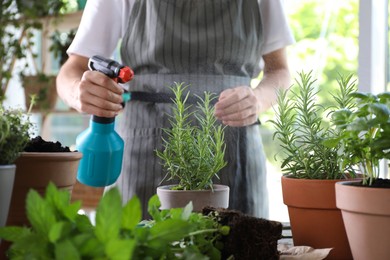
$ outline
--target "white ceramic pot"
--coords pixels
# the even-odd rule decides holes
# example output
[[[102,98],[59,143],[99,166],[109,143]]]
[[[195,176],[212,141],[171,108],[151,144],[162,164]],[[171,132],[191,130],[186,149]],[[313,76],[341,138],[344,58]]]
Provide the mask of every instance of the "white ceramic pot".
[[[0,165],[0,227],[4,227],[6,223],[7,218],[13,189],[15,176],[16,167],[14,163],[13,165]]]
[[[201,212],[204,207],[209,206],[217,208],[228,208],[229,204],[229,187],[224,185],[213,185],[213,190],[171,190],[171,187],[176,185],[169,185],[165,186],[161,186],[157,188],[157,194],[160,200],[161,204],[160,209],[181,208],[185,207],[191,200],[193,204],[193,211],[197,212]]]

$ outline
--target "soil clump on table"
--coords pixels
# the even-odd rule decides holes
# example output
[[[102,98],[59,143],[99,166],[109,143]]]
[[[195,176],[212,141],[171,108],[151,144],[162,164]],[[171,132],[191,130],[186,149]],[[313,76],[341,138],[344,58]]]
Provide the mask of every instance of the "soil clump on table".
[[[245,260],[264,259],[272,260],[273,259],[279,259],[280,255],[277,247],[278,241],[282,236],[283,225],[279,222],[250,216],[237,211],[225,209],[217,209],[210,207],[205,207],[202,212],[203,214],[207,215],[212,212],[217,212],[219,218],[218,222],[223,225],[226,225],[230,227],[230,231],[228,235],[222,237],[222,242],[224,245],[222,252],[222,259],[227,259],[233,255],[235,259]]]

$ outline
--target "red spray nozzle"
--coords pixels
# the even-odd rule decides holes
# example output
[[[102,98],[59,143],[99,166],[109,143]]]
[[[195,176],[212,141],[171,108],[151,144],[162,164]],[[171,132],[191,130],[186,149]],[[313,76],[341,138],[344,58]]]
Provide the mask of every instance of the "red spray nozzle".
[[[124,66],[124,67],[120,69],[118,78],[120,83],[124,83],[129,81],[133,79],[134,73],[128,66]]]
[[[96,56],[92,56],[89,60],[88,66],[90,70],[102,72],[103,73],[107,76],[115,80],[120,83],[125,83],[129,81],[133,78],[134,74],[132,70],[127,66],[120,64],[114,60],[108,59],[98,55],[94,55]]]

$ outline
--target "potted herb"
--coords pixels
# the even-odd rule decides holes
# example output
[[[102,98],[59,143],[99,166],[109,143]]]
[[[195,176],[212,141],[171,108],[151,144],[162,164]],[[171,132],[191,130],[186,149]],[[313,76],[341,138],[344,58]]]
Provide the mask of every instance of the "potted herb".
[[[214,97],[211,93],[206,92],[204,98],[198,97],[199,101],[195,110],[190,112],[191,106],[187,105],[186,102],[189,96],[189,92],[185,95],[182,93],[189,87],[176,83],[172,88],[175,97],[174,98],[173,114],[170,118],[171,128],[163,129],[166,135],[163,139],[164,151],[156,151],[157,156],[163,161],[163,166],[167,172],[166,179],[178,181],[177,185],[171,185],[161,186],[157,188],[157,193],[161,201],[162,209],[185,206],[189,201],[193,202],[195,211],[199,211],[205,206],[212,206],[226,208],[228,207],[229,187],[222,185],[213,185],[213,178],[218,178],[218,172],[227,164],[224,158],[225,149],[224,136],[224,128],[220,125],[218,125],[214,116],[214,109],[210,103]]]
[[[72,190],[75,183],[79,162],[82,157],[81,152],[76,151],[72,151],[67,147],[63,146],[60,142],[45,141],[40,135],[30,139],[20,156],[15,160],[16,170],[14,185],[7,223],[7,225],[16,225],[21,226],[29,224],[25,208],[25,203],[26,197],[30,189],[34,189],[42,194],[49,183],[52,182],[61,189]]]
[[[118,189],[114,188],[106,192],[99,203],[96,213],[95,224],[85,215],[78,214],[80,207],[80,202],[70,203],[70,192],[58,190],[53,184],[49,184],[44,198],[35,190],[29,191],[27,198],[27,209],[31,227],[8,226],[10,227],[0,228],[0,238],[13,242],[7,255],[11,258],[36,258],[57,259],[61,258],[68,259],[220,259],[221,237],[229,233],[229,227],[218,223],[218,216],[214,214],[204,215],[192,212],[192,203],[183,208],[160,211],[158,197],[154,196],[149,201],[148,210],[153,219],[141,221],[141,205],[138,198],[134,197],[123,206]]]
[[[349,95],[355,106],[348,109],[341,109],[332,113],[332,123],[340,133],[338,137],[332,138],[325,141],[328,146],[338,148],[340,165],[352,164],[356,165],[363,176],[362,181],[346,182],[340,182],[336,184],[336,195],[337,205],[341,210],[354,259],[385,259],[389,257],[390,251],[388,245],[390,230],[390,209],[389,205],[390,191],[390,180],[380,178],[380,164],[383,159],[390,159],[390,93],[386,92],[375,95],[370,93],[354,92]]]
[[[0,226],[4,226],[8,215],[8,211],[12,193],[15,175],[16,166],[15,163],[16,159],[18,158],[30,139],[30,132],[32,124],[28,115],[19,109],[6,109],[2,106],[0,106],[0,182]]]
[[[270,122],[276,127],[274,138],[279,140],[281,149],[278,155],[282,157],[281,167],[283,172],[282,185],[283,199],[288,209],[294,245],[299,246],[304,245],[316,248],[333,248],[328,259],[348,259],[352,258],[340,210],[336,207],[335,192],[335,182],[351,177],[346,173],[349,167],[347,163],[341,167],[338,163],[339,154],[338,147],[329,147],[323,144],[323,140],[331,137],[338,136],[338,131],[330,127],[327,120],[332,110],[345,109],[352,106],[353,102],[348,95],[355,90],[356,86],[351,76],[338,79],[339,89],[338,93],[330,94],[335,103],[325,107],[317,103],[318,91],[311,73],[301,72],[294,87],[288,91],[282,91],[277,99],[276,119]]]
[[[146,220],[142,220],[141,204],[139,199],[135,196],[123,205],[118,188],[110,189],[104,194],[99,203],[94,220],[84,215],[79,214],[80,202],[71,203],[69,191],[59,190],[53,184],[49,184],[44,197],[34,190],[30,191],[27,197],[27,206],[28,216],[31,223],[31,227],[8,226],[0,229],[0,237],[13,243],[6,255],[12,258],[37,258],[56,259],[60,258],[71,259],[210,259],[278,259],[277,240],[281,238],[282,228],[282,223],[248,216],[239,212],[223,209],[207,208],[201,213],[193,212],[192,202],[181,208],[159,210],[160,202],[157,195],[152,196],[148,203],[149,214],[153,218]]]

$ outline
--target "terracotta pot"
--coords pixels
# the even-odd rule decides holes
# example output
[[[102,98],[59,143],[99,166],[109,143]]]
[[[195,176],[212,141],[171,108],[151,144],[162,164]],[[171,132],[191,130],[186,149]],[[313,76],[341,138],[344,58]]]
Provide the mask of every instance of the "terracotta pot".
[[[61,152],[55,153],[37,152],[25,152],[15,161],[16,169],[15,180],[11,203],[7,222],[7,226],[14,226],[29,225],[25,210],[25,202],[27,194],[30,189],[35,189],[39,194],[43,195],[49,182],[53,182],[58,188],[71,191],[76,181],[76,176],[79,162],[82,156],[81,152]]]
[[[160,210],[161,209],[180,208],[185,207],[191,200],[193,204],[193,211],[200,212],[205,206],[209,206],[217,208],[228,208],[229,200],[229,187],[224,185],[213,185],[214,190],[172,190],[170,188],[176,185],[168,185],[166,186],[162,186],[157,188],[157,194],[160,200],[161,204]]]
[[[5,226],[8,214],[9,207],[11,199],[12,192],[14,184],[16,166],[17,165],[14,164],[10,165],[0,165],[0,227],[1,227]]]
[[[309,246],[317,249],[322,248],[333,248],[326,259],[352,259],[352,256],[344,226],[341,211],[336,207],[335,190],[335,183],[341,180],[320,180],[298,179],[282,176],[282,183],[283,201],[288,207],[291,229],[293,240],[295,246]]]
[[[336,197],[337,205],[341,210],[354,260],[365,259],[390,259],[390,248],[389,244],[390,236],[390,189],[386,188],[376,188],[357,186],[352,186],[352,182],[341,182],[336,184]]]

